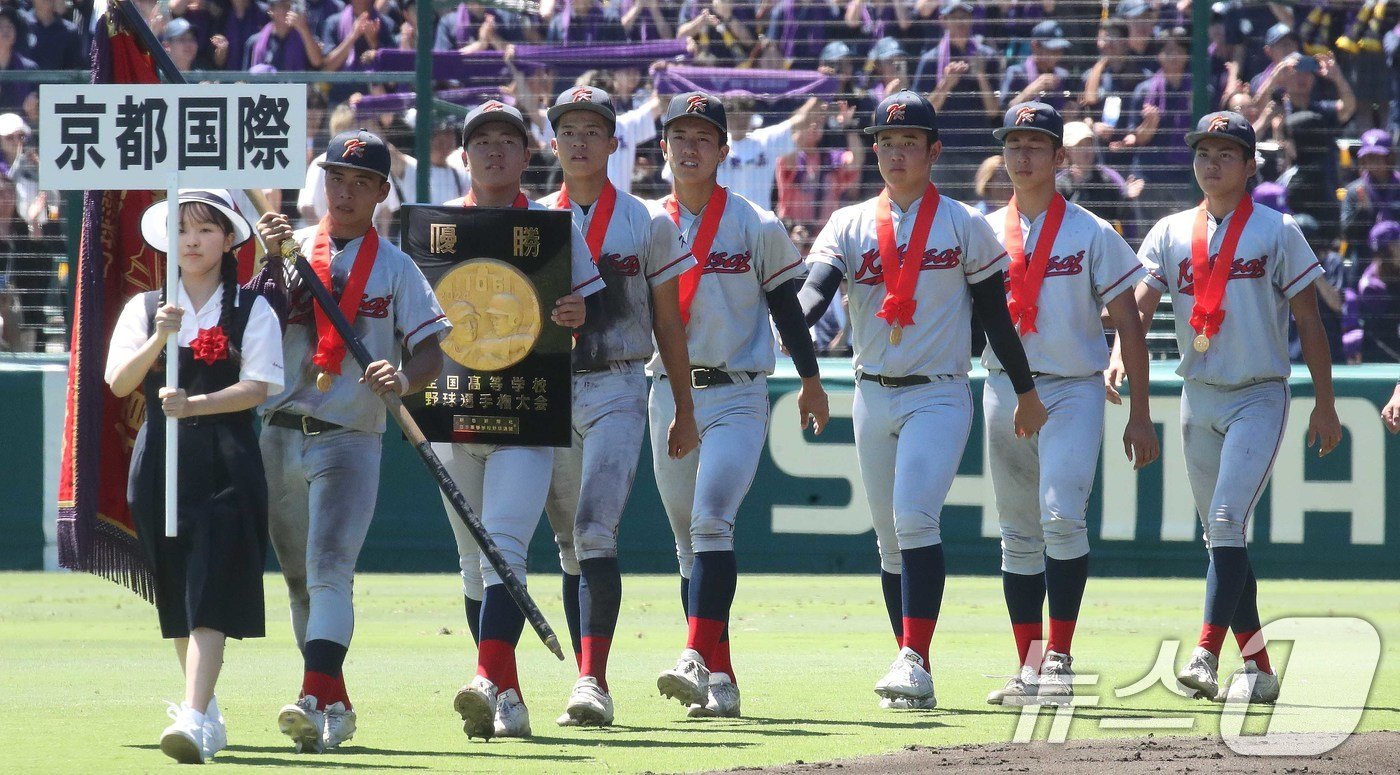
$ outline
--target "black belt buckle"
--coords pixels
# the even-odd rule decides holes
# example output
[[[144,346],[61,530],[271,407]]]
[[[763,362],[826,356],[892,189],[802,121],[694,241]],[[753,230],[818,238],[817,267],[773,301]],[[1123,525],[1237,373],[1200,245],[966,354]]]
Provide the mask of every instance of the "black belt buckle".
[[[308,415],[301,415],[300,420],[301,430],[304,436],[319,436],[323,431],[318,429],[312,431],[312,424],[315,418]]]

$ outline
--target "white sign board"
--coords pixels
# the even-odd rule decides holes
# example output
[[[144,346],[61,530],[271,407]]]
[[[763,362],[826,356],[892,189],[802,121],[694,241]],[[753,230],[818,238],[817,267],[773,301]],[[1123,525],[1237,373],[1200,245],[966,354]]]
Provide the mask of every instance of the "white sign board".
[[[302,85],[207,84],[203,85],[44,85],[40,91],[39,173],[41,188],[63,190],[166,189],[173,173],[179,171],[182,186],[221,188],[300,188],[304,183],[306,160],[306,87]]]

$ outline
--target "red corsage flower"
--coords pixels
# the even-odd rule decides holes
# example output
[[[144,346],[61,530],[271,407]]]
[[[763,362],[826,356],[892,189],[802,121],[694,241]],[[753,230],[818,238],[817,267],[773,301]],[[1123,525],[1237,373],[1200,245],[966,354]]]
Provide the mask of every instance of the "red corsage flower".
[[[191,348],[194,358],[202,361],[209,365],[228,357],[228,338],[219,325],[208,329],[200,329],[197,336],[191,343]]]

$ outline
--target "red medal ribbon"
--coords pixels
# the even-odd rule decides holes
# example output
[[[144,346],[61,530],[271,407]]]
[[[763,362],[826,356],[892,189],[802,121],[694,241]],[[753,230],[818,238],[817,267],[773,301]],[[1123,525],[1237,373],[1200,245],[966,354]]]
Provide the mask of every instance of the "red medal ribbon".
[[[1012,321],[1017,325],[1021,336],[1037,332],[1038,298],[1050,256],[1064,217],[1066,206],[1065,198],[1057,192],[1050,202],[1042,228],[1028,266],[1025,253],[1024,240],[1016,198],[1013,194],[1006,210],[1004,235],[1006,248],[1011,258],[1010,271],[1010,287],[1011,297],[1007,303]]]
[[[346,284],[339,301],[341,312],[352,325],[358,316],[365,288],[377,256],[379,237],[372,226],[363,237]],[[341,374],[341,364],[346,352],[346,344],[329,320],[323,308],[313,304],[318,340],[313,362],[323,373]],[[333,289],[331,273],[331,242],[328,218],[322,218],[314,238],[310,263],[316,275],[328,290]]]
[[[593,261],[597,266],[602,250],[602,245],[609,227],[617,199],[616,189],[610,181],[605,181],[604,188],[595,204],[586,236],[586,241]],[[571,208],[571,202],[568,194],[567,185],[563,185],[556,201],[556,208],[567,210]]]
[[[523,192],[519,192],[511,207],[518,209],[528,209],[529,201]],[[475,191],[469,191],[463,202],[463,207],[471,207],[478,206],[475,197]]]
[[[878,247],[886,293],[877,317],[886,321],[888,325],[901,328],[912,325],[917,303],[913,298],[921,270],[929,233],[941,201],[937,188],[931,182],[925,189],[909,242],[902,255],[898,249],[891,213],[891,206],[888,189],[883,190],[876,201],[876,226]]]
[[[1209,217],[1205,201],[1198,209],[1193,229],[1191,262],[1195,299],[1189,325],[1199,334],[1211,339],[1218,333],[1225,317],[1225,311],[1221,308],[1241,234],[1253,212],[1253,199],[1246,193],[1235,209],[1215,261],[1210,262],[1207,230]]]
[[[680,311],[683,322],[688,325],[691,307],[710,252],[711,247],[727,204],[727,188],[716,185],[704,209],[704,213],[691,246],[691,252],[697,263],[681,275],[679,281],[679,293]],[[663,199],[663,205],[675,224],[680,227],[680,205],[673,194]]]

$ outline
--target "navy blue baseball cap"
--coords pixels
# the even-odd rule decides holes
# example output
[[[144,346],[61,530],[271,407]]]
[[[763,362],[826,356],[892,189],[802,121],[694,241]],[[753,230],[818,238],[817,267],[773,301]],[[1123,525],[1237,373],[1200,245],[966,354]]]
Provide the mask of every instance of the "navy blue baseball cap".
[[[519,110],[498,100],[493,99],[486,102],[469,112],[464,121],[462,133],[463,146],[465,146],[474,132],[483,125],[492,122],[502,122],[510,125],[520,133],[527,143],[530,133],[523,116]]]
[[[1046,20],[1039,23],[1032,29],[1031,36],[1032,42],[1037,43],[1045,48],[1053,50],[1062,50],[1070,47],[1071,43],[1065,36],[1063,30],[1058,23],[1052,20]]]
[[[709,122],[720,130],[722,140],[727,143],[727,119],[724,106],[719,98],[701,91],[691,91],[673,97],[662,119],[663,130],[676,121],[686,118],[695,118]]]
[[[387,179],[390,173],[390,153],[388,147],[380,137],[361,129],[342,132],[329,141],[324,159],[318,163],[322,168],[339,167],[368,171],[379,175]]]
[[[1187,144],[1194,148],[1201,140],[1212,137],[1227,139],[1239,144],[1252,156],[1255,152],[1256,134],[1252,126],[1241,114],[1231,111],[1219,111],[1203,116],[1196,126],[1196,130],[1186,135],[1185,139]]]
[[[864,133],[873,135],[885,130],[903,128],[921,129],[930,132],[930,142],[938,141],[937,113],[926,97],[910,90],[902,90],[887,97],[878,104],[874,112],[871,125],[864,129]]]
[[[584,110],[596,113],[606,119],[615,129],[616,123],[616,112],[609,94],[604,90],[591,86],[580,86],[568,89],[561,93],[554,104],[547,112],[547,117],[552,127],[557,128],[560,119],[565,113],[576,110]]]
[[[993,135],[999,141],[1004,141],[1009,134],[1018,131],[1032,131],[1048,135],[1059,142],[1063,142],[1064,124],[1061,114],[1050,105],[1035,100],[1012,105],[1005,114],[1002,127],[994,130]]]

